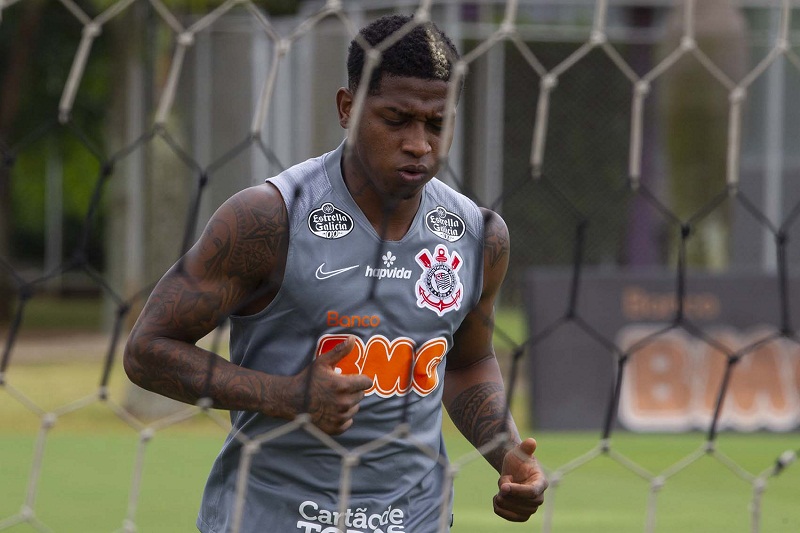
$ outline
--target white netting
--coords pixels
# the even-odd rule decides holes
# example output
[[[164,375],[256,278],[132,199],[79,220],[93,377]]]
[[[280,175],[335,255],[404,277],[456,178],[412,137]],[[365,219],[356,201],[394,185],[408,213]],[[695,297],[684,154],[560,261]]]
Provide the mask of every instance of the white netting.
[[[530,169],[524,183],[545,183],[574,216],[575,239],[561,245],[569,254],[574,247],[574,273],[563,318],[533,330],[525,340],[513,340],[501,329],[496,333],[510,353],[509,398],[520,388],[520,366],[526,354],[568,323],[595,339],[616,361],[616,387],[609,404],[600,442],[591,450],[559,466],[546,463],[550,481],[545,506],[536,519],[543,531],[552,531],[557,514],[581,512],[558,508],[557,495],[573,474],[603,456],[610,459],[649,488],[642,527],[647,531],[657,531],[659,495],[675,476],[692,469],[702,458],[711,457],[751,491],[748,510],[741,513],[749,531],[760,531],[765,493],[772,479],[796,461],[796,453],[788,450],[777,458],[767,454],[756,473],[727,456],[718,444],[719,420],[734,369],[741,360],[756,353],[761,346],[779,341],[794,345],[798,342],[788,309],[789,233],[800,210],[800,202],[778,221],[740,192],[744,107],[750,90],[778,64],[800,72],[800,57],[793,46],[792,24],[795,11],[790,0],[746,4],[746,8],[763,10],[779,21],[766,46],[767,52],[738,77],[719,64],[701,47],[695,31],[698,1],[633,3],[604,0],[568,3],[580,15],[592,14],[590,23],[560,30],[580,35],[573,50],[555,61],[543,62],[531,46],[530,27],[537,28],[536,16],[558,7],[558,3],[509,1],[502,3],[422,2],[400,7],[416,14],[418,23],[445,15],[444,27],[468,13],[487,11],[472,34],[458,35],[470,44],[454,71],[459,79],[500,46],[517,51],[529,71],[523,74],[536,80],[534,119],[527,124],[532,144],[516,151]],[[0,517],[0,531],[24,524],[40,531],[59,531],[59,524],[42,522],[36,501],[47,439],[57,420],[100,403],[139,435],[123,531],[135,531],[143,477],[148,467],[146,448],[163,431],[197,417],[206,417],[225,430],[229,422],[203,402],[150,422],[143,421],[109,395],[109,378],[120,351],[132,309],[138,308],[151,287],[141,284],[124,290],[92,266],[86,255],[107,187],[121,166],[135,167],[135,155],[154,144],[167,149],[173,159],[195,176],[195,191],[183,232],[181,251],[191,245],[208,196],[210,178],[245,153],[256,153],[263,167],[280,168],[280,142],[269,121],[279,121],[275,100],[286,99],[285,76],[295,80],[300,74],[288,67],[292,54],[307,54],[305,39],[329,31],[332,20],[349,38],[367,17],[394,7],[392,3],[306,2],[300,16],[279,18],[252,1],[233,0],[205,6],[207,11],[189,16],[182,7],[156,0],[148,0],[149,23],[171,39],[171,56],[160,59],[161,82],[150,122],[128,142],[109,155],[98,149],[77,120],[76,99],[88,82],[86,78],[95,45],[109,27],[146,2],[133,0],[92,4],[64,0],[48,3],[47,9],[63,8],[70,24],[76,23],[82,34],[61,92],[56,122],[40,125],[18,138],[0,138],[5,172],[12,177],[16,159],[40,138],[65,130],[97,161],[97,184],[88,206],[82,235],[70,259],[39,275],[30,276],[9,257],[0,256],[0,262],[10,281],[17,306],[7,332],[0,370],[0,392],[40,422],[21,510],[12,516]],[[559,190],[559,177],[547,173],[548,160],[570,157],[549,144],[554,97],[563,89],[563,80],[599,53],[607,59],[615,76],[623,76],[629,87],[629,129],[625,183],[632,195],[642,199],[676,228],[672,255],[676,269],[676,308],[673,322],[627,346],[619,346],[609,331],[598,331],[577,306],[588,226],[594,211]],[[625,366],[644,348],[676,329],[719,351],[727,360],[716,394],[716,407],[698,448],[655,474],[611,445]],[[782,296],[774,327],[743,348],[732,349],[686,319],[683,307],[688,269],[687,249],[706,216],[737,200],[775,244],[774,275]],[[647,105],[657,84],[682,61],[692,61],[704,69],[715,87],[727,96],[727,134],[724,188],[687,217],[660,199],[659,192],[642,184]],[[20,348],[18,336],[25,328],[25,310],[31,300],[54,280],[79,271],[99,287],[114,310],[99,388],[78,400],[47,410],[15,384],[11,363]],[[248,19],[248,32],[257,33],[271,55],[250,114],[249,129],[238,143],[227,143],[216,157],[183,148],[182,134],[171,123],[181,102],[180,83],[187,70],[187,56],[209,30],[228,21],[231,12]],[[645,71],[632,65],[614,41],[609,12],[642,5],[681,13],[678,44]],[[411,430],[401,423],[394,433],[354,451],[345,449],[302,416],[275,431],[252,440],[241,437],[244,451],[239,485],[243,492],[249,460],[267,442],[298,428],[311,433],[342,457],[340,505],[344,515],[349,495],[349,474],[364,454]],[[449,181],[474,197],[479,204],[497,206],[518,191],[493,187],[489,180],[467,179],[458,171],[466,161],[450,154],[445,172]],[[477,451],[454,459],[448,470],[451,482],[464,466],[481,458]],[[34,0],[0,0],[0,16],[4,17]],[[366,77],[379,60],[385,42],[368,55]],[[460,125],[446,122],[446,136],[458,137]],[[356,121],[367,84],[363,83],[356,99]],[[188,108],[204,104],[198,89]],[[439,528],[446,530],[448,518],[444,504]],[[236,516],[241,517],[243,499],[237,500]],[[448,101],[454,107],[457,95],[453,90]],[[190,67],[197,76],[199,62]],[[421,445],[419,453],[432,453]]]

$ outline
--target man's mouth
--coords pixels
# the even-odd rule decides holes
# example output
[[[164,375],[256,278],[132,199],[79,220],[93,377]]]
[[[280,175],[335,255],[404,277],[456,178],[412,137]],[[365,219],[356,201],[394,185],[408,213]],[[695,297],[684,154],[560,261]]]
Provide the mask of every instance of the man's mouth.
[[[423,165],[410,165],[399,168],[398,171],[403,180],[409,182],[417,182],[422,180],[426,177],[428,173],[428,169]]]

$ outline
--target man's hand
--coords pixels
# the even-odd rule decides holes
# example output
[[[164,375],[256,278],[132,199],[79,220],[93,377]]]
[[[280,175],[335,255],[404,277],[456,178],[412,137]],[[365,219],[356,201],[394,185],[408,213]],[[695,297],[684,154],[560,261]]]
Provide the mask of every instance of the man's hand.
[[[536,441],[530,437],[507,452],[503,461],[501,476],[498,482],[499,491],[493,500],[495,513],[506,520],[517,522],[526,522],[544,501],[544,492],[549,484],[536,459],[533,455],[536,449]]]
[[[333,435],[341,434],[351,426],[356,413],[367,389],[373,385],[372,379],[361,375],[342,375],[336,371],[336,364],[354,348],[355,338],[351,335],[346,340],[320,356],[310,365],[291,380],[290,387],[294,389],[290,391],[295,414],[307,411],[311,416],[312,422],[326,433]]]

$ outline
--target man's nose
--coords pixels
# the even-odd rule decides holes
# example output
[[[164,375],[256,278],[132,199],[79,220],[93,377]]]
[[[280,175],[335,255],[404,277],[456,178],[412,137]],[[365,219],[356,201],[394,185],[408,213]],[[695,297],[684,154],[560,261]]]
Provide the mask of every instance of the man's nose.
[[[423,122],[419,121],[412,121],[406,129],[406,133],[403,142],[403,150],[413,155],[417,158],[420,158],[432,151],[432,146],[428,137],[428,133]]]

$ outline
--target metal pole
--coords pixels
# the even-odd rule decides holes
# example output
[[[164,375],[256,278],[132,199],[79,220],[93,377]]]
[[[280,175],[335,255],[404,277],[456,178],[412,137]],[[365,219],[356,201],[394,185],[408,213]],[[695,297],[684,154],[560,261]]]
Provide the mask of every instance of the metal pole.
[[[784,113],[785,60],[780,58],[768,68],[766,79],[766,119],[764,123],[765,152],[764,201],[764,215],[778,227],[783,216],[781,203],[783,187]],[[774,237],[769,228],[764,228],[764,235],[762,251],[762,266],[765,272],[774,273],[777,268],[777,257]],[[770,27],[771,42],[774,42],[780,31],[781,11],[776,9],[772,11]]]

